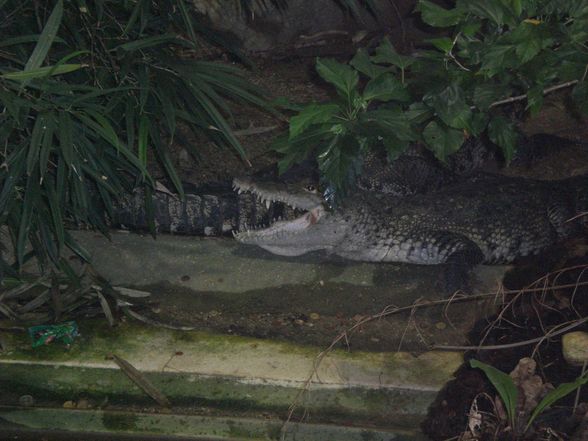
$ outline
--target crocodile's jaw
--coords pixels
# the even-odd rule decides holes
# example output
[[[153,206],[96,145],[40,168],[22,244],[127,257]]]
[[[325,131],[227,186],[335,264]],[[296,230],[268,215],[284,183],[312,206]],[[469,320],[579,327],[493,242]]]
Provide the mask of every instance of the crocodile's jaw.
[[[240,191],[251,191],[262,199],[285,203],[296,209],[308,210],[301,216],[292,220],[274,222],[268,228],[254,229],[248,229],[233,234],[238,241],[245,244],[256,245],[274,254],[286,256],[297,256],[312,251],[324,249],[331,249],[337,246],[345,236],[345,225],[341,225],[339,217],[326,209],[321,198],[314,195],[299,193],[295,195],[291,193],[278,191],[263,184],[250,185],[247,181],[235,179],[234,184]]]
[[[279,221],[264,229],[248,230],[234,234],[235,238],[242,243],[256,245],[278,255],[289,256],[297,256],[311,251],[329,248],[336,244],[324,241],[329,235],[323,233],[324,227],[322,222],[328,215],[322,205],[314,208],[296,219],[289,221]]]

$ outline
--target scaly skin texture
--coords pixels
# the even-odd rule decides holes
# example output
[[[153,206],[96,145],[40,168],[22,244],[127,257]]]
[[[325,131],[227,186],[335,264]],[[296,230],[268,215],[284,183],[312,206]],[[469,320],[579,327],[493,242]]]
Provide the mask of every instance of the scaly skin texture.
[[[348,259],[375,262],[406,262],[420,264],[453,263],[464,268],[479,263],[497,263],[510,262],[519,257],[536,254],[581,229],[581,218],[565,222],[587,208],[588,175],[555,182],[547,182],[490,175],[478,175],[463,181],[449,185],[435,192],[401,197],[379,196],[369,192],[359,192],[348,198],[335,210],[329,211],[320,204],[294,221],[276,223],[267,229],[242,231],[235,236],[241,242],[259,246],[276,254],[287,255],[300,255],[312,250],[323,249]]]

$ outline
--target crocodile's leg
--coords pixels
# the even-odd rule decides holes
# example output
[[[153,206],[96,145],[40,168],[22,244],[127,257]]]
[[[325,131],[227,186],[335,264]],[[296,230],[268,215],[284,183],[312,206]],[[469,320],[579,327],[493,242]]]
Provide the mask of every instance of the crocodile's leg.
[[[430,256],[439,260],[439,263],[445,264],[445,269],[438,283],[442,291],[447,294],[452,294],[460,290],[466,290],[468,286],[470,271],[477,265],[483,262],[484,258],[482,250],[472,241],[463,235],[451,232],[443,231],[437,231],[429,234],[428,240],[422,245],[438,252],[438,256]]]

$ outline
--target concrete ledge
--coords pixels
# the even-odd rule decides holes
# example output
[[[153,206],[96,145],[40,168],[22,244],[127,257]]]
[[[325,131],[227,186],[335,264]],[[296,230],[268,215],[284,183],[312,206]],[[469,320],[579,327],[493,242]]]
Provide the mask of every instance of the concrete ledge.
[[[32,431],[41,432],[46,436],[48,431],[58,429],[67,435],[84,433],[85,437],[80,439],[89,439],[91,435],[104,433],[116,437],[127,435],[157,436],[157,440],[177,439],[233,441],[242,440],[280,440],[282,423],[278,420],[263,420],[243,418],[219,417],[206,417],[189,415],[155,414],[105,411],[99,410],[69,410],[37,408],[31,409],[0,407],[0,428],[5,425],[4,434],[12,429],[16,434],[16,427],[22,432]],[[413,431],[388,431],[369,428],[354,428],[320,424],[308,424],[294,423],[289,425],[283,439],[287,441],[324,441],[328,440],[347,441],[417,441],[425,438]]]
[[[82,324],[82,335],[68,351],[57,344],[32,350],[26,339],[13,337],[8,344],[14,349],[0,355],[0,389],[14,397],[22,395],[65,401],[86,397],[99,402],[107,398],[109,403],[152,404],[151,399],[124,375],[107,355],[113,352],[130,362],[167,396],[174,406],[209,406],[222,409],[270,411],[283,415],[295,399],[311,372],[318,349],[258,339],[193,332],[180,332],[128,323],[111,330],[103,321]],[[437,392],[461,363],[461,354],[432,352],[416,356],[406,353],[377,353],[333,351],[321,364],[300,408],[311,411],[315,422],[334,418],[350,418],[357,424],[378,422],[386,427],[416,427]]]

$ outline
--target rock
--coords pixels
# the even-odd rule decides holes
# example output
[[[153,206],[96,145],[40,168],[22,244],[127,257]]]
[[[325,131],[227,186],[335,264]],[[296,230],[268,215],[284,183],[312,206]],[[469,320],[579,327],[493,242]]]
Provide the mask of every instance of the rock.
[[[254,52],[273,50],[280,47],[296,44],[309,44],[313,41],[331,35],[347,36],[350,43],[363,40],[367,31],[387,30],[395,29],[402,30],[408,15],[413,11],[415,0],[396,0],[393,5],[387,0],[374,0],[378,10],[377,19],[365,10],[360,11],[360,15],[356,20],[334,0],[288,0],[286,8],[266,2],[252,2],[250,14],[246,16],[234,0],[219,0],[212,2],[208,0],[192,0],[192,5],[197,12],[207,17],[213,28],[232,34],[241,42],[243,49]]]
[[[562,350],[565,360],[570,364],[576,366],[583,366],[588,360],[588,332],[576,331],[578,332],[572,332],[565,334],[562,338]]]

